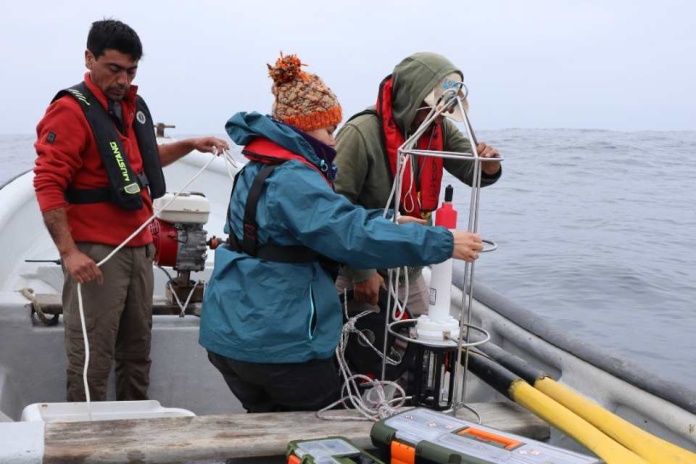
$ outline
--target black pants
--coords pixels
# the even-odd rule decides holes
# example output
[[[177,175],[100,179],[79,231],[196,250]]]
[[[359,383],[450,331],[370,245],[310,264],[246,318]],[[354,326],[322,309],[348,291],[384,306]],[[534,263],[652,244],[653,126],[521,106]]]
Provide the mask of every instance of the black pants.
[[[211,362],[222,374],[230,390],[240,401],[245,409],[250,413],[293,411],[316,411],[338,400],[340,396],[341,383],[338,371],[333,358],[322,360],[313,360],[305,363],[271,364],[251,363],[233,360],[208,350],[208,357]]]

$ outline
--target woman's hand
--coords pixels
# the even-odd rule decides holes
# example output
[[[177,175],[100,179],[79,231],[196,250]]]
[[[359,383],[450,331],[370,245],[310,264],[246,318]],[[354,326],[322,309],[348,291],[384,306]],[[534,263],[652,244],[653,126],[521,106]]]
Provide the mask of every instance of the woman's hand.
[[[468,262],[472,262],[477,259],[478,259],[480,251],[483,250],[483,242],[478,234],[474,234],[469,232],[459,231],[452,231],[454,238],[454,245],[452,257],[455,259],[460,259]]]

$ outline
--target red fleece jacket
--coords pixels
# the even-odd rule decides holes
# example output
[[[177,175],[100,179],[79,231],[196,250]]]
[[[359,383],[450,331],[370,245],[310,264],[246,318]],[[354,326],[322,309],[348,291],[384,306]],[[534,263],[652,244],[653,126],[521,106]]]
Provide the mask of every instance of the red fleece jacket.
[[[37,127],[37,140],[35,144],[37,155],[34,171],[34,186],[39,205],[42,213],[62,207],[66,208],[68,223],[73,239],[77,242],[93,242],[117,246],[153,214],[152,201],[146,188],[143,193],[144,207],[137,211],[127,211],[111,203],[70,204],[65,201],[64,193],[68,187],[83,189],[108,187],[109,181],[97,147],[96,141],[79,103],[72,96],[64,96],[51,104]],[[125,153],[133,171],[139,174],[143,169],[142,161],[134,130],[136,86],[131,86],[122,102],[122,111],[126,134],[120,134]],[[152,237],[147,227],[129,242],[126,246],[142,246],[152,242]],[[107,97],[91,81],[88,72],[83,80],[101,104],[107,109]]]

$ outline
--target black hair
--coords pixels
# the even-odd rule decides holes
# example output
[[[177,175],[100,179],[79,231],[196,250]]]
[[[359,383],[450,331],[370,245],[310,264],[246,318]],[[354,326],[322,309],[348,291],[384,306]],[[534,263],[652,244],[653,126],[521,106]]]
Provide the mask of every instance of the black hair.
[[[97,58],[104,54],[105,50],[112,49],[131,56],[134,61],[138,61],[143,55],[142,44],[138,35],[130,26],[117,20],[109,19],[102,20],[93,22],[87,38],[87,49]]]

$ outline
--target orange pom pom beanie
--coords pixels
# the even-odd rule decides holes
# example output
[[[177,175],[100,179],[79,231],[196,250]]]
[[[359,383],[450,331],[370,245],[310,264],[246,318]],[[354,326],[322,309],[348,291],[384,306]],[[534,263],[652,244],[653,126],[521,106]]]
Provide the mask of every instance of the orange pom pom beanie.
[[[342,109],[335,94],[324,83],[317,75],[308,73],[301,70],[301,66],[305,66],[296,55],[283,56],[282,52],[274,66],[268,65],[269,75],[273,80],[272,90],[275,100],[272,110],[273,117],[298,128],[304,131],[309,131],[332,126],[336,126],[342,121]]]

